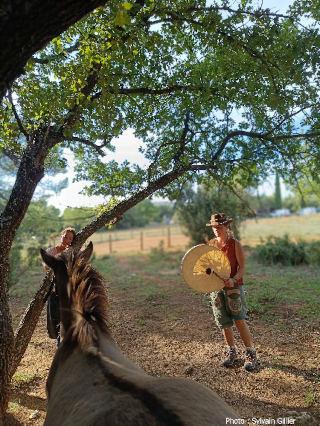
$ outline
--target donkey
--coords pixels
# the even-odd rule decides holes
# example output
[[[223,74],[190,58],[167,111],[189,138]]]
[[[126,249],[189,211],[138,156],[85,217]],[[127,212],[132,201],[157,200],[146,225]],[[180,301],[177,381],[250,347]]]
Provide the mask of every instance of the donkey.
[[[88,263],[93,251],[92,242],[83,251],[75,252],[67,251],[53,257],[41,249],[41,255],[44,262],[53,270],[60,303],[61,319],[60,329],[61,341],[53,360],[46,385],[48,408],[44,426],[125,426],[129,425],[142,426],[221,426],[240,418],[229,405],[210,389],[190,379],[184,378],[152,377],[122,354],[111,334],[108,325],[108,300],[103,277]]]

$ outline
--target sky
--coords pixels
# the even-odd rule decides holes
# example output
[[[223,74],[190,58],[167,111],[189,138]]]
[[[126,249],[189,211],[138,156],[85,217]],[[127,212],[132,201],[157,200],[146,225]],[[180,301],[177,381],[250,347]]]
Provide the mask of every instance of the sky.
[[[94,196],[89,197],[79,194],[85,183],[72,183],[73,178],[74,176],[71,156],[69,160],[69,173],[68,171],[69,184],[68,188],[62,190],[60,194],[49,198],[48,203],[53,205],[61,210],[61,213],[67,207],[82,207],[84,206],[91,207],[104,202],[103,197]],[[131,164],[136,163],[142,166],[142,165],[146,164],[146,160],[138,150],[141,143],[138,139],[135,138],[133,132],[130,130],[126,130],[123,135],[118,138],[113,143],[116,147],[116,153],[108,153],[108,160],[114,160],[121,163],[127,159]],[[266,8],[270,8],[272,12],[276,12],[285,13],[288,6],[294,2],[291,0],[266,0],[262,1],[256,1],[256,4],[261,5]],[[272,195],[274,192],[274,178],[272,175],[269,180],[259,187],[259,192],[268,195]],[[289,194],[282,182],[281,187],[282,196],[284,197]],[[65,175],[61,175],[56,178],[65,178]]]
[[[66,207],[93,207],[96,205],[104,202],[103,197],[94,196],[88,197],[78,193],[83,189],[84,183],[78,182],[72,183],[74,175],[70,155],[69,162],[69,172],[68,174],[69,184],[68,188],[62,190],[60,194],[49,198],[48,203],[58,208],[59,208],[62,213]],[[121,163],[127,160],[132,164],[135,163],[142,165],[146,164],[146,160],[142,154],[137,150],[142,143],[136,138],[135,138],[131,130],[126,130],[123,135],[118,138],[115,144],[117,148],[115,153],[108,153],[108,160],[114,160]],[[275,178],[274,176],[270,176],[270,178],[259,187],[259,194],[273,195]],[[289,192],[281,181],[281,192],[283,199],[289,194]],[[58,178],[61,179],[66,177],[66,175],[59,175]],[[161,200],[155,197],[154,196],[153,200]]]
[[[49,198],[48,203],[53,205],[62,211],[68,207],[92,207],[105,201],[103,197],[94,196],[89,197],[79,194],[85,184],[80,182],[72,183],[74,177],[71,154],[68,159],[69,169],[69,173],[66,175],[58,175],[57,178],[62,179],[68,176],[69,182],[68,188],[62,190],[60,194]],[[116,153],[108,152],[107,157],[108,161],[114,160],[121,164],[127,159],[132,165],[135,163],[141,166],[147,164],[147,161],[144,157],[138,150],[142,142],[135,137],[132,130],[126,130],[123,134],[112,142],[116,147]]]

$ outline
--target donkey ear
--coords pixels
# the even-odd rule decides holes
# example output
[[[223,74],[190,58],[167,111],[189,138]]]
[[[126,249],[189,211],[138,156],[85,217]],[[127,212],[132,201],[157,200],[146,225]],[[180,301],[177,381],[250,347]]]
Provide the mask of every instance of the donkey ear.
[[[57,259],[53,256],[52,256],[45,251],[46,250],[40,249],[40,253],[43,260],[46,265],[54,270],[57,268],[58,263]]]
[[[88,262],[90,259],[92,255],[93,251],[93,245],[91,241],[86,248],[81,252],[81,258],[86,262]]]

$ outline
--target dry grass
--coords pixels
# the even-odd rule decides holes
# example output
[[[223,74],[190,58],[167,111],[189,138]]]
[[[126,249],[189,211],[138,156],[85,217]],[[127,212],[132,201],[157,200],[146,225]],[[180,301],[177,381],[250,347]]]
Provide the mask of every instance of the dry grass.
[[[271,235],[282,237],[287,234],[292,240],[296,241],[300,239],[303,239],[307,241],[316,240],[320,240],[320,213],[306,216],[299,216],[293,215],[289,217],[275,218],[251,219],[244,222],[241,228],[241,240],[243,244],[252,247],[259,243],[262,237],[264,239]]]

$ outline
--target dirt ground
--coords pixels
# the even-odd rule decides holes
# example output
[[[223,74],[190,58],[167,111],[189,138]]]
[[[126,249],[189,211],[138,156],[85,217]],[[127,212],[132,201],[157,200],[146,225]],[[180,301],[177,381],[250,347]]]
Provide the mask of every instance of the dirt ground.
[[[214,324],[207,296],[187,290],[178,269],[168,273],[165,278],[155,275],[144,277],[151,281],[156,291],[146,295],[129,286],[116,287],[110,280],[108,291],[111,304],[110,315],[110,328],[121,350],[127,356],[150,374],[156,376],[183,376],[201,383],[213,389],[231,405],[239,415],[239,419],[248,420],[248,425],[261,424],[287,424],[320,426],[320,391],[319,374],[320,354],[319,347],[320,341],[319,324],[306,325],[300,320],[294,305],[270,314],[270,322],[251,312],[249,322],[260,362],[254,372],[246,372],[243,367],[244,356],[241,351],[241,362],[226,370],[222,365],[224,345],[221,333]],[[56,348],[55,342],[46,336],[45,314],[44,310],[13,383],[7,426],[30,425],[43,425],[46,409],[45,383]],[[11,301],[14,319],[18,320],[24,308],[20,299],[12,297]],[[138,267],[128,262],[124,256],[121,266],[122,273],[130,277]],[[272,316],[277,316],[277,326],[272,323]],[[238,350],[243,350],[237,333]]]

